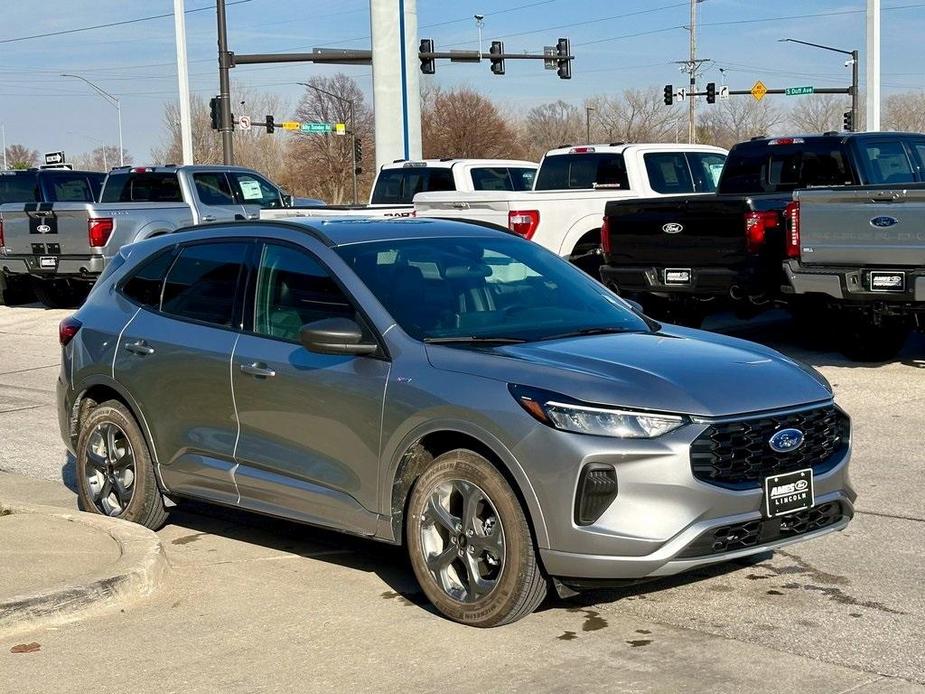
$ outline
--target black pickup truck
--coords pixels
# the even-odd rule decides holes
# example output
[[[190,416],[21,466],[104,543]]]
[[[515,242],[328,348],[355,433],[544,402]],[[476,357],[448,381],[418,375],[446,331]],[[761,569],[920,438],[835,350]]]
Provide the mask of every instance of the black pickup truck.
[[[925,181],[925,134],[873,132],[757,138],[732,147],[718,182],[717,193],[608,202],[601,235],[605,263],[601,269],[602,280],[625,296],[639,300],[651,315],[676,322],[697,326],[711,310],[731,307],[746,317],[764,308],[791,302],[793,293],[784,262],[801,257],[800,236],[789,232],[797,208],[794,192],[803,189],[879,186],[916,187]]]
[[[15,204],[21,209],[23,204],[27,205],[60,202],[93,202],[98,200],[106,174],[100,172],[84,171],[76,171],[65,169],[27,169],[25,170],[0,170],[0,205]],[[33,300],[28,275],[17,278],[8,278],[0,271],[0,303],[19,303],[24,301]],[[5,252],[2,221],[0,221],[0,262],[4,258]]]

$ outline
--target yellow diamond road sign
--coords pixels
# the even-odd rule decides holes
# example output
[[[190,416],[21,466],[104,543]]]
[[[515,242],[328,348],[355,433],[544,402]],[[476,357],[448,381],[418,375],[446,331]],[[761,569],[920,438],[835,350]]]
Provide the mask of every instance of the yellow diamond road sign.
[[[768,90],[766,86],[759,79],[753,86],[751,90],[752,95],[756,101],[760,101],[766,94]]]
[[[300,122],[286,121],[281,123],[282,128],[285,130],[298,130],[300,126]]]
[[[346,123],[336,123],[335,126],[334,133],[337,135],[346,135]]]

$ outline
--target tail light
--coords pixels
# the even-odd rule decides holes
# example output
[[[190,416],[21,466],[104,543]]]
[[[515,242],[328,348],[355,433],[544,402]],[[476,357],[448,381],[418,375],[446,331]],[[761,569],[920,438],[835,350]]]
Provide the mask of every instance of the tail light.
[[[522,211],[509,211],[508,218],[508,228],[513,232],[526,239],[531,239],[538,226],[540,217],[538,210],[526,210]]]
[[[789,223],[787,230],[785,244],[785,253],[788,258],[800,258],[800,205],[799,201],[791,201],[786,207],[785,214],[785,218]]]
[[[601,235],[601,247],[603,254],[609,256],[611,251],[611,243],[609,225],[608,217],[604,215],[600,231]]]
[[[777,213],[773,211],[763,211],[761,212],[749,212],[745,214],[745,229],[746,233],[747,249],[749,253],[758,253],[764,244],[767,230],[778,227],[779,222]]]
[[[92,247],[103,247],[107,244],[114,227],[114,220],[111,218],[90,218],[88,221],[88,231],[89,245]]]
[[[64,319],[59,323],[59,341],[62,347],[67,345],[76,335],[82,326],[81,322],[72,316]]]

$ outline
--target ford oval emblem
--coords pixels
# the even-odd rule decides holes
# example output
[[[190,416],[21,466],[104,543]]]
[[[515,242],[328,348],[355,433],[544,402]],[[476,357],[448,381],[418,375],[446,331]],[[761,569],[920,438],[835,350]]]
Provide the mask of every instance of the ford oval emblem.
[[[804,435],[802,431],[792,428],[778,430],[769,440],[769,445],[772,450],[779,453],[785,453],[793,451],[799,448],[804,441]]]
[[[883,215],[881,216],[873,217],[870,221],[870,226],[877,228],[889,228],[899,223],[899,220],[890,216]]]
[[[681,232],[684,228],[682,224],[673,222],[671,223],[667,223],[662,226],[663,232],[669,234],[676,234]]]
[[[51,227],[50,226],[45,224],[41,224],[41,225],[36,226],[36,230],[38,233],[45,234],[50,232],[51,231]]]

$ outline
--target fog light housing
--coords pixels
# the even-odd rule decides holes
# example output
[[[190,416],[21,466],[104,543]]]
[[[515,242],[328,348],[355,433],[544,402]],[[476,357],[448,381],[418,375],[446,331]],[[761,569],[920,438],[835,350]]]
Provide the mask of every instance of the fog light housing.
[[[576,493],[575,506],[575,521],[577,525],[584,526],[590,525],[597,521],[616,498],[618,491],[616,471],[611,465],[592,463],[585,466],[581,471]]]

